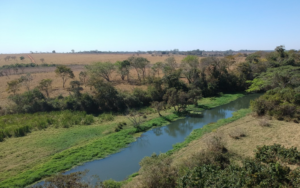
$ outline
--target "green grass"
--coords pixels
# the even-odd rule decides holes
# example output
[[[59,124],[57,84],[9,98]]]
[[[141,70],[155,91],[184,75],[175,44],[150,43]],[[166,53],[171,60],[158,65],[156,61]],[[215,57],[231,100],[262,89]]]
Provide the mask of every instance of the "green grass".
[[[207,109],[209,109],[222,105],[226,104],[239,98],[245,96],[245,95],[241,93],[236,93],[238,94],[223,94],[222,96],[218,97],[213,97],[205,98],[201,99],[198,103],[198,107],[194,107],[194,105],[192,105],[188,106],[187,110],[195,111],[199,111]]]
[[[63,151],[52,156],[48,161],[22,173],[14,177],[4,181],[0,182],[0,187],[23,187],[30,184],[40,180],[45,177],[50,176],[55,173],[72,168],[73,166],[81,164],[83,162],[89,161],[95,159],[103,158],[111,154],[118,152],[122,148],[126,147],[127,145],[135,140],[133,136],[137,129],[134,128],[129,128],[113,134],[110,134],[99,139],[89,142],[85,145],[71,148]],[[145,130],[152,128],[152,126],[160,126],[169,122],[179,117],[174,114],[167,115],[169,116],[155,118],[149,121],[142,124],[141,127]],[[41,145],[46,145],[42,140]]]
[[[7,162],[10,155],[14,155],[20,151],[20,155],[25,159],[35,156],[37,159],[26,168],[22,168],[18,169],[12,174],[10,170],[5,171],[0,173],[1,178],[0,187],[23,187],[30,184],[61,171],[69,169],[84,162],[105,157],[109,155],[117,152],[122,148],[126,147],[129,143],[133,142],[136,134],[136,129],[129,125],[125,126],[124,129],[116,133],[113,131],[119,122],[126,120],[128,125],[128,120],[124,117],[117,117],[111,118],[111,114],[107,114],[94,119],[102,124],[101,125],[79,126],[71,127],[67,129],[59,128],[48,128],[43,131],[36,131],[25,137],[15,138],[10,138],[0,144],[9,144],[0,146],[0,150],[6,151],[3,155],[5,155]],[[143,132],[155,126],[162,126],[180,117],[169,111],[162,117],[158,117],[157,113],[148,115],[149,120],[141,125]],[[238,98],[243,96],[243,94],[227,94],[216,98],[206,98],[199,101],[201,107],[196,110],[202,110],[207,108],[211,108],[228,103]],[[10,160],[19,160],[16,157]],[[29,153],[37,151],[34,155]],[[111,123],[107,121],[114,119]],[[18,162],[19,166],[24,164]],[[39,158],[39,154],[44,155]],[[147,107],[146,111],[150,111]],[[31,148],[30,152],[27,148]]]
[[[19,114],[0,116],[0,142],[6,138],[13,137],[11,136],[17,137],[26,136],[26,134],[32,131],[40,130],[45,129],[50,126],[67,128],[71,127],[75,125],[89,125],[94,122],[94,118],[92,115],[88,115],[84,112],[76,111],[62,111],[58,112],[51,112],[47,113],[45,112],[41,113],[27,114]]]

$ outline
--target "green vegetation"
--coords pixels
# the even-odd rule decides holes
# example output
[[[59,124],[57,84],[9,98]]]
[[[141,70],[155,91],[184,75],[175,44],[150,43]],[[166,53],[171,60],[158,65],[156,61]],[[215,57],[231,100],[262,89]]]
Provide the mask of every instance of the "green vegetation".
[[[277,160],[288,163],[289,164],[295,164],[300,165],[300,153],[295,147],[289,148],[290,149],[284,147],[279,144],[275,144],[270,146],[265,146],[257,147],[257,152],[256,150],[255,158],[256,158],[265,163],[276,163]]]
[[[13,137],[11,136],[18,137],[24,136],[28,133],[35,130],[42,130],[50,126],[58,128],[59,127],[68,128],[75,125],[89,125],[94,122],[94,118],[92,115],[88,115],[84,112],[80,112],[78,111],[74,112],[70,111],[63,111],[59,112],[42,113],[28,114],[19,114],[0,116],[0,141],[2,141],[6,138]]]
[[[68,129],[68,131],[58,137],[45,137],[44,140],[35,140],[38,142],[36,147],[47,147],[55,149],[56,152],[63,150],[62,152],[55,154],[41,164],[37,164],[31,169],[1,182],[0,187],[9,187],[24,186],[63,170],[69,169],[74,166],[86,161],[105,157],[110,154],[117,152],[120,149],[127,146],[130,142],[134,141],[134,133],[141,131],[145,131],[155,126],[161,126],[175,119],[179,118],[179,116],[175,114],[166,115],[161,117],[154,118],[140,124],[140,129],[134,128],[129,125],[124,125],[124,120],[122,121],[117,119],[110,113],[108,114],[102,114],[95,120],[101,122],[108,122],[105,126],[100,126],[93,125],[86,127],[76,127]],[[204,104],[207,106],[213,107],[227,103],[239,97],[244,96],[241,94],[226,94],[222,96],[213,99],[202,99],[198,104]],[[113,129],[119,126],[120,122],[123,124],[122,128],[117,132],[113,134]],[[70,147],[77,143],[83,143],[76,147]],[[148,112],[150,109],[142,109],[141,112]],[[18,119],[16,115],[9,115],[13,117],[16,116],[16,122]],[[214,104],[208,105],[210,100]],[[30,116],[37,117],[37,113]],[[45,114],[45,118],[48,113],[39,113],[41,114]],[[68,140],[68,142],[64,142],[64,140]],[[118,124],[115,120],[118,120]],[[59,114],[58,112],[53,113]],[[107,132],[109,130],[112,132]]]

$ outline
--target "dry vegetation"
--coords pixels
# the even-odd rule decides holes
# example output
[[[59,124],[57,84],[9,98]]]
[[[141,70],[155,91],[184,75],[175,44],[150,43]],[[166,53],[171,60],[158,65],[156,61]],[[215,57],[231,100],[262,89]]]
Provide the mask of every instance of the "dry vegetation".
[[[245,117],[231,123],[225,126],[219,128],[213,132],[205,135],[201,139],[191,142],[188,146],[184,148],[174,155],[175,161],[179,161],[185,158],[189,158],[192,154],[207,148],[205,141],[215,135],[221,135],[222,139],[225,144],[227,149],[243,157],[253,157],[256,146],[271,145],[275,143],[280,144],[288,148],[293,147],[300,148],[300,128],[299,124],[293,122],[289,122],[274,120],[268,120],[270,127],[261,126],[261,119],[250,115]],[[233,139],[230,135],[238,133],[236,132],[245,134],[245,136],[238,139]]]
[[[16,59],[14,60],[5,61],[4,58],[11,54],[0,54],[0,66],[7,65],[7,64],[24,63],[31,63],[31,61],[28,57],[28,55],[29,55],[34,59],[35,63],[40,64],[42,64],[41,60],[42,58],[44,59],[44,63],[50,64],[54,63],[55,64],[72,65],[71,64],[85,65],[89,64],[93,62],[104,61],[108,61],[113,62],[126,60],[129,57],[133,55],[134,54],[68,54],[60,53],[50,54],[13,54],[10,56],[16,56]],[[158,56],[153,56],[149,54],[142,54],[138,56],[146,58],[152,63],[154,63],[159,61],[163,61],[168,57],[170,57],[168,55]],[[181,62],[181,60],[186,56],[182,55],[176,55],[174,56],[177,62]],[[22,56],[26,58],[22,61],[20,59],[21,55]]]

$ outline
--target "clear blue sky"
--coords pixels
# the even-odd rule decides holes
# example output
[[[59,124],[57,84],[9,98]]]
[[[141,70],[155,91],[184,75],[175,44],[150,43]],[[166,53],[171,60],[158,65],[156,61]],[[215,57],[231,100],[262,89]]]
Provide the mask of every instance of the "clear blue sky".
[[[191,50],[195,49],[206,50],[238,50],[242,49],[265,50],[271,50],[280,45],[285,45],[286,49],[300,49],[300,0],[294,0],[191,0],[148,0],[71,0],[0,0],[0,53],[29,53],[29,51],[45,51],[70,52],[72,48],[76,51],[91,50],[110,51],[165,50],[177,49],[182,50]]]

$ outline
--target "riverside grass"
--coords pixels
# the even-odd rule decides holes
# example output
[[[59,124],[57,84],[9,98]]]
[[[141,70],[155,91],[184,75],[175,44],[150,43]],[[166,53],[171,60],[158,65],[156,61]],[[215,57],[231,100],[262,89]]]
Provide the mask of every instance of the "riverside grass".
[[[91,136],[89,141],[85,140],[85,143],[83,144],[72,146],[76,141],[76,136],[74,139],[72,136],[72,143],[68,144],[70,148],[55,154],[45,160],[41,163],[35,165],[30,169],[22,172],[13,177],[7,178],[4,181],[0,182],[0,187],[23,187],[29,185],[46,177],[50,176],[54,174],[71,168],[76,165],[95,159],[103,158],[113,153],[117,152],[122,148],[126,147],[130,143],[134,141],[134,136],[133,136],[137,129],[130,127],[128,127],[123,130],[119,132],[109,134],[105,136],[101,135]],[[220,105],[228,103],[240,97],[245,96],[242,94],[225,94],[220,97],[212,98],[206,98],[199,101],[199,103],[202,107],[202,109],[212,108]],[[180,117],[175,114],[170,114],[163,117],[153,118],[153,119],[142,124],[142,130],[147,130],[155,126],[161,126]],[[90,126],[84,126],[84,130],[90,129]],[[41,143],[46,143],[52,145],[47,141],[45,140]],[[103,128],[102,133],[105,129],[109,129],[108,125],[107,128]],[[73,128],[69,128],[71,132]],[[55,142],[55,145],[60,144]],[[116,124],[115,122],[110,124]],[[99,137],[98,139],[94,137]],[[70,134],[66,133],[68,135]]]

